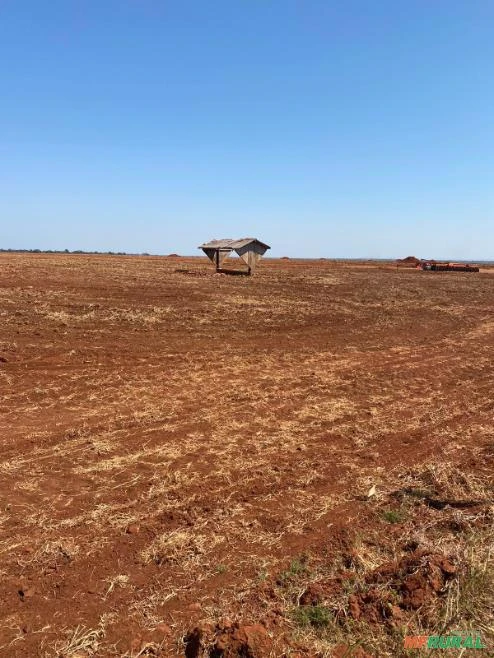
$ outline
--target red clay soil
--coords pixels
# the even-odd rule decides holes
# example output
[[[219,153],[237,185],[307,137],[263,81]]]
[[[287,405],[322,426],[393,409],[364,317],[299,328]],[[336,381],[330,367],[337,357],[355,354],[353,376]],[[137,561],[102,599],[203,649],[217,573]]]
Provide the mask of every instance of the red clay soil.
[[[492,418],[493,274],[421,277],[419,272],[369,264],[339,266],[329,261],[262,261],[254,277],[217,277],[206,259],[177,259],[150,257],[0,254],[0,570],[0,655],[12,658],[59,656],[200,656],[245,656],[318,655],[291,635],[271,587],[291,559],[308,552],[321,557],[340,555],[347,528],[374,528],[377,520],[367,514],[366,492],[373,481],[391,469],[414,467],[438,455],[466,459],[487,441]],[[382,617],[377,600],[381,578],[388,578],[397,595],[393,605],[406,612],[438,593],[455,569],[442,555],[410,553],[409,559],[374,570],[367,595],[350,600],[353,616]],[[303,595],[308,606],[331,587],[341,587],[341,582],[314,583]],[[353,655],[369,657],[361,647]],[[207,633],[214,643],[203,647]],[[335,657],[345,648],[334,646]]]

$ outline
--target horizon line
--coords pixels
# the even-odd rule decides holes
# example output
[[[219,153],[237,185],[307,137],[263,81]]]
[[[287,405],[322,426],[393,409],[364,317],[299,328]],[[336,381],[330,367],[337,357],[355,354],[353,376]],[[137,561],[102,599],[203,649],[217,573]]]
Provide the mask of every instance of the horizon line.
[[[159,253],[153,253],[144,251],[140,252],[117,251],[109,250],[84,250],[25,248],[0,248],[0,253],[56,254],[65,255],[105,255],[122,256],[176,258],[206,258],[206,256],[197,254]],[[348,261],[397,261],[412,257],[418,260],[427,261],[439,260],[451,262],[464,262],[493,263],[494,259],[483,258],[471,259],[457,258],[453,259],[444,257],[424,258],[420,258],[413,256],[408,256],[400,258],[390,256],[386,257],[362,256],[357,257],[337,256],[287,256],[289,255],[275,256],[271,255],[269,256],[263,256],[263,260],[279,260],[283,259],[298,260],[325,260]],[[235,258],[234,255],[229,258]]]

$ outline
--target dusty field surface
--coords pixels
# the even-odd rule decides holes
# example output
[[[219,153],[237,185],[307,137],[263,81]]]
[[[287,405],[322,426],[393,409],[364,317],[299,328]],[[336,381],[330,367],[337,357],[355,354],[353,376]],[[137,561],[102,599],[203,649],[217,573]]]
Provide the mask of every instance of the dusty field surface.
[[[204,259],[141,257],[0,254],[0,657],[150,656],[229,657],[402,656],[403,636],[475,629],[484,645],[475,655],[494,655],[492,605],[494,427],[494,274],[432,273],[368,264],[360,266],[323,261],[265,260],[254,277],[216,275]]]

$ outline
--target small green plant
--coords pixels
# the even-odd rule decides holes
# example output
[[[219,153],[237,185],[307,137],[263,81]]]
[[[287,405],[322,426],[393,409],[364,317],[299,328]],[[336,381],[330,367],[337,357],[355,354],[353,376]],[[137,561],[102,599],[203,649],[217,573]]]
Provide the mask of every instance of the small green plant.
[[[301,558],[296,558],[292,560],[287,570],[282,572],[281,573],[278,578],[278,582],[281,586],[285,586],[289,583],[297,579],[298,577],[309,573],[306,559],[303,555]]]
[[[294,609],[293,614],[293,619],[299,626],[320,628],[327,627],[331,620],[331,613],[329,609],[321,605],[310,606],[309,604],[305,606],[300,606]]]
[[[291,562],[288,570],[290,574],[296,576],[307,572],[308,570],[305,558],[296,558]]]
[[[226,572],[227,570],[227,566],[223,564],[218,564],[216,568],[216,572],[219,574],[222,574]]]
[[[405,490],[405,492],[408,496],[416,498],[426,498],[431,497],[435,493],[427,489],[424,489],[411,487]]]
[[[382,518],[387,522],[393,524],[399,523],[404,520],[403,519],[403,515],[400,511],[394,510],[387,510],[382,512]]]

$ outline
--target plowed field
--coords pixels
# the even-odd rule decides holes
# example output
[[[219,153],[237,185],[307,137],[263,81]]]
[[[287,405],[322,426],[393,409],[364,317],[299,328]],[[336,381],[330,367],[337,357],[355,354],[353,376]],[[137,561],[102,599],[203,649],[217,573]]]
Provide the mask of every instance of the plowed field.
[[[403,636],[433,628],[453,590],[449,581],[462,585],[466,558],[454,546],[478,546],[492,524],[494,445],[494,273],[429,273],[374,264],[349,265],[327,261],[264,260],[253,277],[217,275],[204,259],[67,255],[0,254],[0,656],[279,656],[400,655]],[[428,584],[413,604],[406,579],[422,569]],[[369,590],[383,593],[382,565],[395,565],[384,579],[391,594],[375,605]],[[489,640],[482,609],[470,621]]]

